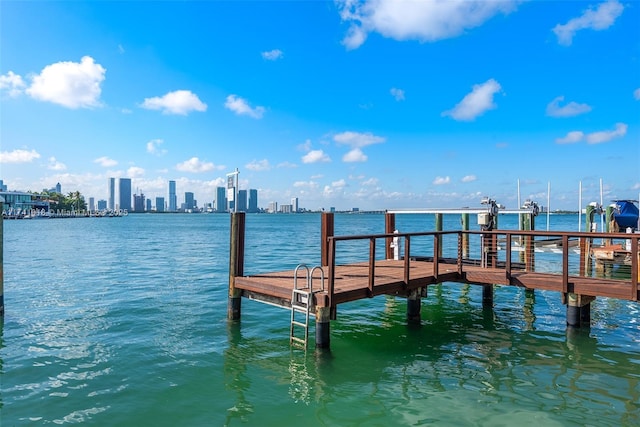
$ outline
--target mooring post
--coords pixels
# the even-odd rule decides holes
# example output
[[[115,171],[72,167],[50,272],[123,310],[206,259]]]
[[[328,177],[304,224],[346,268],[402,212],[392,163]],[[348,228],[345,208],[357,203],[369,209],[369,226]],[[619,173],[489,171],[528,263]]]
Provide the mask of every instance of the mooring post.
[[[3,291],[4,283],[4,277],[3,273],[4,269],[3,258],[3,217],[2,213],[4,208],[4,199],[0,196],[0,317],[4,317],[4,295]]]
[[[441,213],[436,213],[435,216],[435,231],[440,232],[443,230],[443,214]],[[443,257],[442,256],[442,235],[438,235],[438,253],[433,255],[435,255],[439,258]],[[434,260],[435,263],[438,260]]]
[[[410,323],[420,323],[421,319],[421,289],[414,289],[409,292],[407,299],[407,321]]]
[[[323,212],[321,216],[321,265],[325,267],[329,265],[329,237],[334,237],[334,214],[332,213]]]
[[[235,288],[235,277],[243,276],[244,262],[245,217],[245,212],[236,212],[231,214],[230,237],[229,281],[228,304],[228,320],[239,320],[241,316],[241,291]]]
[[[385,215],[385,234],[393,234],[395,231],[395,214],[386,212]],[[394,248],[392,245],[395,238],[389,237],[385,239],[385,256],[387,260],[394,259]]]

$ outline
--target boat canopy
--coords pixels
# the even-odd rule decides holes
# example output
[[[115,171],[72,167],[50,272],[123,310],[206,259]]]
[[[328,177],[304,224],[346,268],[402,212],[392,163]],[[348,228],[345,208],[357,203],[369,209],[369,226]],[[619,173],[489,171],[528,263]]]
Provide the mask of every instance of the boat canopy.
[[[634,228],[634,229],[638,226],[639,210],[635,204],[636,200],[614,200],[615,204],[615,209],[613,213],[613,218],[618,226],[622,231],[628,227]]]

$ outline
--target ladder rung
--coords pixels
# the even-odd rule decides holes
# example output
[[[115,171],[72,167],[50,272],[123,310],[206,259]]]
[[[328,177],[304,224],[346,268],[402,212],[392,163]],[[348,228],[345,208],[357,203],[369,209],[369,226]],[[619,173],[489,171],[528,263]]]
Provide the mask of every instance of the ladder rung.
[[[303,327],[307,328],[307,324],[302,322],[296,321],[294,321],[290,322],[294,325],[300,326]]]

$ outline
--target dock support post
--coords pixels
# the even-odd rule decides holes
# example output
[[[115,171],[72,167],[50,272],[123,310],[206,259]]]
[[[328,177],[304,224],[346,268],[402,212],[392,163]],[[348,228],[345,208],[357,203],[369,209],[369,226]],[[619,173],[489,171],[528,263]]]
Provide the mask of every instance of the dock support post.
[[[568,327],[579,328],[583,325],[585,326],[589,326],[590,320],[590,303],[595,300],[595,297],[571,293],[567,293],[567,317],[566,322]]]
[[[482,288],[483,288],[482,303],[484,308],[489,308],[493,307],[493,302],[494,296],[493,289],[493,285],[483,285]]]
[[[245,227],[245,212],[236,212],[231,214],[230,252],[229,271],[228,310],[228,320],[239,320],[241,316],[241,291],[235,288],[235,278],[243,275],[244,263],[244,249]]]
[[[395,232],[395,214],[386,212],[385,215],[385,234],[391,234]],[[385,239],[385,256],[387,260],[394,259],[394,248],[392,244],[395,239],[390,237]]]
[[[436,213],[435,216],[435,231],[439,232],[443,230],[443,214],[441,213]],[[442,255],[442,235],[438,235],[438,253],[434,255],[441,259]],[[434,262],[438,262],[435,259]]]
[[[4,295],[3,291],[4,285],[4,276],[3,271],[4,273],[3,254],[3,218],[2,214],[4,207],[4,199],[0,196],[0,318],[4,317]]]
[[[316,306],[315,314],[316,320],[315,330],[316,338],[316,349],[330,349],[330,329],[331,307],[324,307]]]
[[[462,237],[462,254],[463,258],[469,258],[469,234],[463,232]],[[469,213],[463,213],[461,218],[462,226],[462,231],[469,231]]]
[[[321,218],[321,264],[324,268],[329,265],[329,242],[328,238],[334,236],[334,214],[332,213],[323,212]]]
[[[421,319],[421,295],[422,293],[420,289],[414,289],[410,291],[407,297],[407,321],[410,323],[420,323]]]

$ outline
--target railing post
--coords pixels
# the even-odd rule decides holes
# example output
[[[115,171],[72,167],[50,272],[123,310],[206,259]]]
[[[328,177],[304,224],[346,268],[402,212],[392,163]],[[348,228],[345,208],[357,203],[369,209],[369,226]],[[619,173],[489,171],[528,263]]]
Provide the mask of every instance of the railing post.
[[[511,286],[511,273],[512,263],[511,259],[512,255],[512,234],[509,232],[506,233],[505,252],[505,273],[507,281]]]
[[[462,233],[462,258],[469,258],[469,237],[468,233]],[[462,227],[463,231],[469,231],[469,214],[465,212],[462,216]]]
[[[441,232],[443,229],[443,215],[442,213],[439,213],[435,214],[435,224],[436,232]],[[438,251],[434,253],[434,260],[437,258],[441,258],[442,256],[442,237],[439,233],[438,236]]]
[[[241,291],[235,288],[235,281],[236,277],[243,276],[244,262],[245,217],[245,212],[237,212],[231,214],[230,247],[229,274],[228,305],[228,320],[239,320],[241,315]]]
[[[395,214],[386,212],[385,215],[385,234],[393,234],[395,231]],[[394,259],[394,247],[391,246],[394,241],[392,237],[385,238],[385,257],[387,260]]]
[[[442,237],[438,232],[434,236],[434,241],[433,246],[434,244],[433,265],[433,275],[437,282],[439,270],[439,258],[440,260],[442,250],[440,245]]]
[[[631,239],[631,275],[632,301],[638,301],[638,281],[640,273],[640,262],[638,250],[639,250],[639,242],[637,234],[633,234],[634,238]]]
[[[329,266],[329,237],[334,237],[334,214],[330,213],[324,212],[321,217],[321,266]]]
[[[410,237],[408,234],[406,237],[405,235],[404,268],[404,279],[405,287],[409,285],[410,275]]]
[[[376,245],[375,238],[370,238],[369,264],[368,290],[369,297],[373,297],[373,293],[375,274],[375,257]]]

